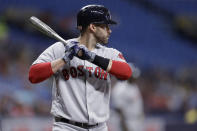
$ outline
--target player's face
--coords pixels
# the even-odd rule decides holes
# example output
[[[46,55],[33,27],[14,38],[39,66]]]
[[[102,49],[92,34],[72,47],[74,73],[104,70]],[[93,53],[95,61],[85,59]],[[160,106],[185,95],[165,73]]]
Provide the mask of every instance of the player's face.
[[[107,44],[111,33],[112,32],[108,25],[106,24],[99,24],[101,25],[96,25],[95,35],[95,39],[96,38],[98,43]]]

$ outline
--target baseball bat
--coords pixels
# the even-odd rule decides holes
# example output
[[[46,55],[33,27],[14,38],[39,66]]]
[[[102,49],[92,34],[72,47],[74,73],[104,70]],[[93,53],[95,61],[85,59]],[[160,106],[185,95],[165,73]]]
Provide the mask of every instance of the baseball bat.
[[[48,36],[62,42],[62,43],[66,44],[66,41],[60,36],[51,28],[46,24],[40,20],[36,17],[35,16],[31,16],[29,20],[32,25],[38,30]]]
[[[29,20],[32,25],[38,30],[46,35],[59,41],[60,41],[65,45],[67,44],[65,40],[60,36],[51,28],[46,24],[37,18],[38,17],[32,16]],[[79,50],[78,55],[81,56],[83,55],[82,50]]]

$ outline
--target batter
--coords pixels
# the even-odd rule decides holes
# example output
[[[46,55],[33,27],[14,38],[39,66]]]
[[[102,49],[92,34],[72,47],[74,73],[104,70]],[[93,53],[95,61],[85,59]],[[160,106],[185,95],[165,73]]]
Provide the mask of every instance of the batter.
[[[108,9],[101,5],[88,5],[82,8],[81,8],[77,15],[77,27],[80,31],[80,37],[67,40],[67,45],[60,42],[55,43],[49,47],[35,60],[30,68],[29,75],[29,79],[31,83],[39,83],[53,76],[52,101],[52,105],[51,112],[54,117],[53,131],[107,131],[106,121],[109,119],[109,103],[111,88],[111,77],[116,77],[125,80],[131,77],[132,71],[129,65],[125,60],[121,52],[115,49],[104,46],[108,42],[111,32],[109,25],[117,23],[112,20]]]

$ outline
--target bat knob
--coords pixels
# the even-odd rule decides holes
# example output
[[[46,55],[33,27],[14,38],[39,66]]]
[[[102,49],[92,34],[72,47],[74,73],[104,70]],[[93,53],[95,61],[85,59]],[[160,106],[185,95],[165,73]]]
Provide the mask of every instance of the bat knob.
[[[77,54],[79,57],[82,57],[83,53],[82,49],[81,51],[80,49]]]

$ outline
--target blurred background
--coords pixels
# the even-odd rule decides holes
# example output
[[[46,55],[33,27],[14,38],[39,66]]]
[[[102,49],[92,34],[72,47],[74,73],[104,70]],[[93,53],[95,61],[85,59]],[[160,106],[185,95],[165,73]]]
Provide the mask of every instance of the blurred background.
[[[0,131],[51,131],[52,119],[50,114],[51,98],[51,80],[38,84],[31,84],[28,80],[28,71],[30,66],[42,51],[56,41],[43,35],[33,28],[28,22],[29,17],[34,16],[39,18],[50,26],[65,39],[77,37],[79,33],[76,28],[76,14],[80,8],[88,4],[101,4],[107,7],[111,11],[112,17],[118,22],[118,26],[112,26],[112,34],[108,46],[115,48],[122,52],[126,60],[135,64],[139,69],[141,73],[135,82],[138,86],[143,101],[144,123],[141,125],[144,131],[197,131],[197,0],[74,0],[70,1],[62,0],[35,0],[31,1],[23,0],[0,0]],[[109,124],[109,131],[128,131],[121,125],[117,129],[115,122],[120,115],[115,116],[117,111],[112,102],[111,107],[112,112]],[[127,108],[126,103],[124,108]]]

